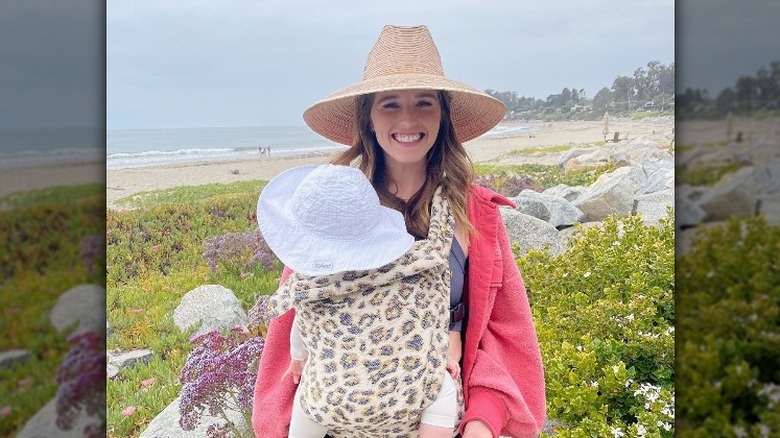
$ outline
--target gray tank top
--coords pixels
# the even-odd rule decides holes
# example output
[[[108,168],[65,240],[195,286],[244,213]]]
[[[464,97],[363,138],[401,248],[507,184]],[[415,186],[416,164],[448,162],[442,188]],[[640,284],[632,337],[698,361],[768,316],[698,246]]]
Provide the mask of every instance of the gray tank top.
[[[459,244],[457,239],[453,238],[449,258],[450,269],[452,273],[451,282],[450,309],[455,309],[462,301],[465,276],[466,272],[467,256]],[[462,331],[463,320],[461,319],[450,326],[450,331]]]

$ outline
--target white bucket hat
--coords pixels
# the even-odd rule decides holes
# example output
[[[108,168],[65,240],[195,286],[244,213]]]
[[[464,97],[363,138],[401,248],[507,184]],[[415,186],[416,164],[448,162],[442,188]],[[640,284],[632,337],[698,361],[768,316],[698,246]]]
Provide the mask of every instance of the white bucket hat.
[[[319,134],[335,142],[351,146],[354,138],[357,96],[392,90],[426,89],[447,91],[451,97],[451,120],[458,141],[462,143],[478,137],[498,124],[505,117],[506,109],[502,102],[466,84],[446,77],[444,73],[439,53],[427,26],[414,26],[408,27],[386,25],[369,54],[365,67],[362,81],[339,90],[308,108],[303,115],[304,120],[310,128]]]
[[[284,171],[271,180],[262,191],[258,200],[257,213],[260,230],[270,248],[283,263],[295,271],[307,275],[326,275],[346,271],[378,268],[399,258],[414,245],[414,237],[407,232],[403,216],[400,212],[380,205],[379,198],[370,182],[360,170],[349,166],[327,164],[318,166],[301,166]]]

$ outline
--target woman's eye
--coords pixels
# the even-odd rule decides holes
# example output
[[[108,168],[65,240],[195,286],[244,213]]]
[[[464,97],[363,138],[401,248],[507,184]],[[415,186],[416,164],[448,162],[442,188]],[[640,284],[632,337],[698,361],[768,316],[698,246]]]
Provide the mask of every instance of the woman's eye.
[[[420,107],[429,107],[433,106],[433,102],[425,100],[423,101],[418,102],[417,106]]]
[[[384,103],[382,106],[383,109],[396,109],[400,107],[398,103],[396,102],[386,102],[388,103]]]

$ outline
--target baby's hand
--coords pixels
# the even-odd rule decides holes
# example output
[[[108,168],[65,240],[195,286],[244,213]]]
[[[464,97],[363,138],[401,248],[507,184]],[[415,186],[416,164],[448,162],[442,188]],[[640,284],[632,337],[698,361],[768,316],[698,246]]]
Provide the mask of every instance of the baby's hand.
[[[305,362],[304,360],[299,360],[291,359],[288,368],[285,372],[282,377],[283,381],[288,375],[292,375],[293,382],[298,385],[302,372]]]
[[[460,366],[458,361],[454,358],[448,356],[446,369],[453,379],[453,380],[457,381],[460,374]]]

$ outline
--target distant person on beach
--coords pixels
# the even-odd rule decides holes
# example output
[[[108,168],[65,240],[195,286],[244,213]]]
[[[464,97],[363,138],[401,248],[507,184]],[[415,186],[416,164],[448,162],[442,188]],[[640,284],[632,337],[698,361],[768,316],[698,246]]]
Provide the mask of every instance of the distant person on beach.
[[[448,205],[440,196],[428,238],[417,242],[406,230],[403,215],[398,211],[382,206],[372,185],[361,171],[351,166],[329,165],[295,167],[280,174],[267,184],[259,198],[257,215],[262,235],[275,254],[294,271],[270,299],[270,314],[279,315],[294,307],[296,314],[290,335],[290,358],[288,373],[298,385],[290,422],[289,437],[323,437],[330,430],[352,433],[354,425],[370,421],[373,426],[397,421],[394,416],[415,413],[421,418],[419,438],[452,437],[458,411],[455,379],[459,376],[460,331],[450,330],[457,321],[449,317],[450,289],[441,279],[449,274],[448,254],[452,239],[452,215]],[[417,388],[444,379],[433,401],[418,397],[418,409],[409,409],[404,405],[413,397],[398,393],[402,387]],[[345,386],[360,387],[360,400],[352,401]],[[367,371],[358,371],[358,362],[377,362]],[[302,409],[304,404],[310,412],[327,411],[310,417]],[[431,322],[426,326],[419,326],[420,316]],[[387,364],[406,364],[389,369]],[[402,296],[396,293],[400,290],[408,291]],[[418,348],[404,347],[416,343]]]
[[[350,147],[331,162],[358,168],[368,177],[382,205],[402,212],[407,231],[421,242],[436,234],[453,235],[450,247],[446,249],[452,278],[439,279],[450,292],[450,304],[459,303],[434,318],[425,317],[427,307],[419,307],[416,323],[403,326],[402,330],[418,331],[464,307],[463,317],[452,330],[461,330],[460,344],[451,343],[460,353],[460,371],[456,384],[459,406],[457,431],[464,438],[495,438],[501,435],[531,437],[539,435],[545,420],[545,388],[541,354],[525,289],[498,206],[514,204],[501,195],[474,184],[474,169],[462,144],[491,130],[505,115],[505,106],[499,101],[474,88],[445,76],[437,48],[426,26],[385,26],[367,59],[362,82],[343,88],[306,109],[303,119],[311,129],[330,140]],[[329,430],[330,437],[416,437],[420,419],[413,415],[434,401],[445,381],[438,368],[427,365],[445,360],[442,352],[433,349],[431,359],[422,363],[376,359],[370,355],[333,357],[332,367],[348,367],[356,373],[391,373],[403,368],[427,367],[416,382],[400,382],[398,387],[356,388],[345,371],[346,384],[338,385],[347,400],[364,405],[372,416],[388,406],[375,405],[376,397],[361,397],[363,392],[377,389],[402,395],[395,404],[407,408],[409,415],[399,415],[391,424],[366,424],[358,431]],[[290,336],[296,313],[292,310],[270,320],[255,386],[252,423],[256,437],[287,437],[296,394],[296,383],[290,374]],[[348,321],[351,330],[368,330],[383,347],[388,331],[370,326],[371,317]],[[302,404],[303,413],[316,422],[337,421],[341,413]],[[408,296],[409,289],[401,286],[376,299],[385,301]],[[441,226],[440,219],[442,202],[451,209],[453,221]],[[419,341],[396,345],[397,349],[412,355],[420,345]],[[333,384],[331,380],[308,382],[302,378],[299,384],[311,388]],[[282,288],[294,272],[287,266],[281,275]],[[371,287],[380,280],[368,277],[361,287]],[[319,345],[324,356],[329,355],[328,345]],[[314,234],[323,234],[327,228],[310,230]],[[329,323],[322,330],[338,330]],[[304,203],[293,208],[308,208]]]
[[[258,148],[260,155],[264,155],[266,152],[266,148],[262,145],[258,147]]]

